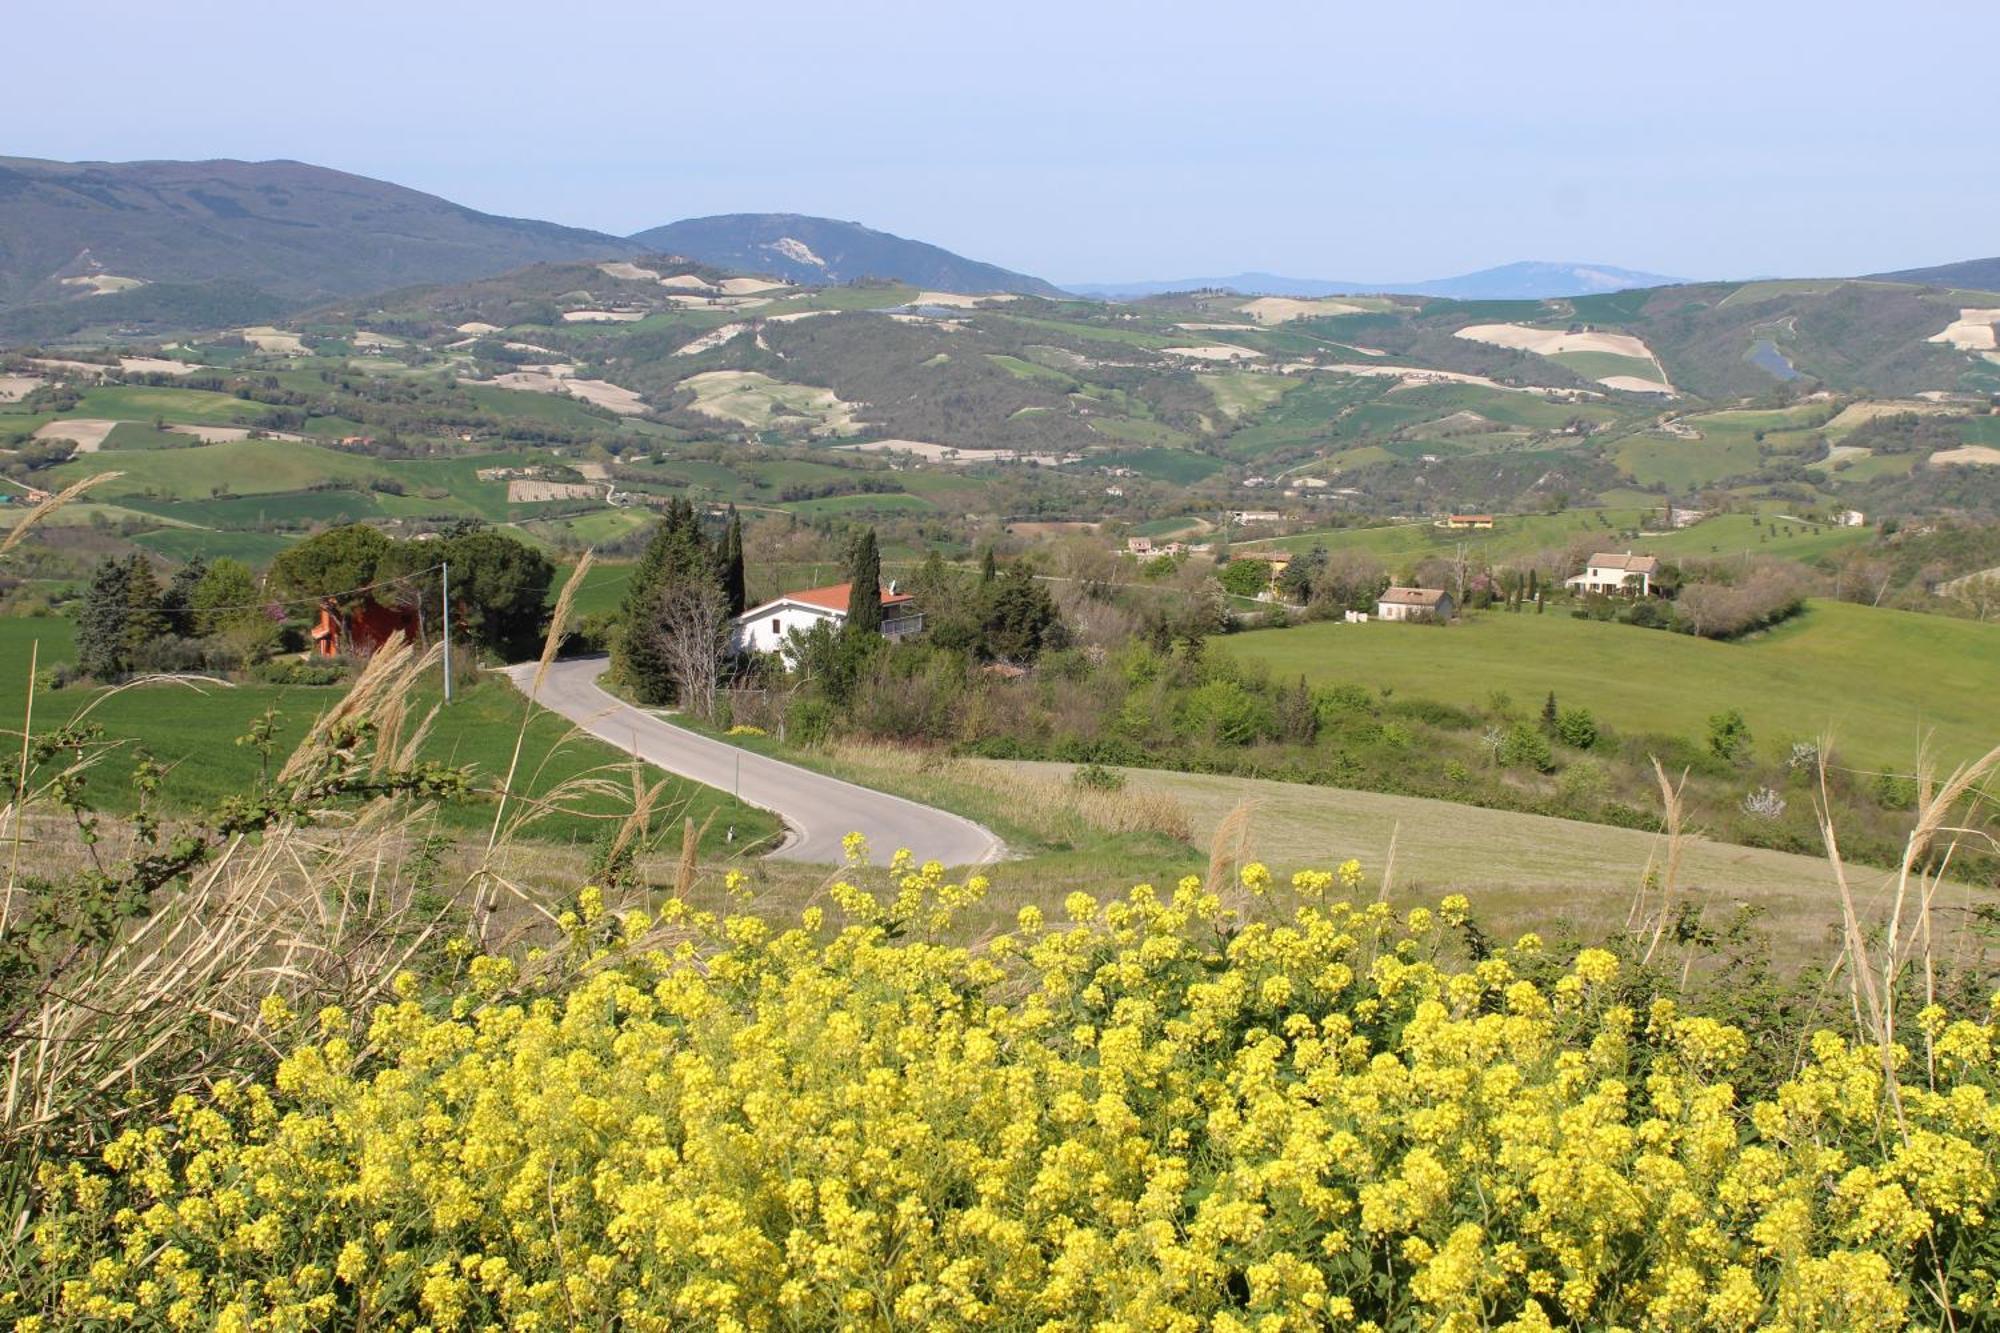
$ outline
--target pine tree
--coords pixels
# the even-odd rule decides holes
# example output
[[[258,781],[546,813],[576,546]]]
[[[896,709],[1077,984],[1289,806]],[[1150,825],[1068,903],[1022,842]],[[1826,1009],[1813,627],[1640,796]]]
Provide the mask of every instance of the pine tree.
[[[140,652],[166,634],[168,628],[167,619],[162,610],[162,588],[150,564],[142,554],[134,553],[128,560],[127,593],[127,615],[124,627],[124,635],[127,664],[131,663]]]
[[[1528,573],[1527,596],[1530,600],[1539,600],[1538,581],[1538,571],[1531,567]]]
[[[998,567],[996,555],[993,547],[989,544],[984,551],[981,565],[980,580],[982,584],[991,584],[998,575]]]
[[[106,557],[97,567],[85,595],[76,633],[76,649],[79,667],[89,675],[101,680],[109,680],[123,674],[127,667],[126,628],[130,613],[130,566],[125,562]]]
[[[878,633],[882,624],[880,552],[876,533],[872,527],[864,530],[856,541],[850,558],[849,575],[850,588],[846,627],[852,633]]]
[[[741,615],[747,607],[747,592],[741,519],[732,504],[728,512],[728,524],[724,539],[722,555],[722,581],[728,615],[733,618]]]
[[[718,560],[701,530],[692,503],[677,497],[670,502],[634,572],[623,608],[623,626],[613,650],[614,666],[643,704],[671,703],[674,691],[672,673],[656,624],[663,601],[674,588],[690,581],[719,582]]]
[[[192,605],[194,591],[208,572],[208,564],[202,556],[197,555],[175,571],[160,599],[160,610],[165,620],[167,632],[178,637],[192,637],[196,635]]]
[[[1544,732],[1554,733],[1556,727],[1559,711],[1555,693],[1552,689],[1548,694],[1542,710],[1541,721]]]

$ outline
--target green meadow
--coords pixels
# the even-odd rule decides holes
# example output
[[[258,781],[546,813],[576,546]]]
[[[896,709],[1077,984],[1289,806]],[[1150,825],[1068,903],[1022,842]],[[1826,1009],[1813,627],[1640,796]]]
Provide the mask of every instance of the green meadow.
[[[1616,731],[1701,737],[1711,714],[1739,708],[1765,752],[1830,732],[1847,763],[1909,771],[1926,736],[1946,760],[1959,761],[2000,742],[2000,625],[1815,600],[1801,616],[1745,641],[1723,642],[1552,613],[1478,612],[1444,628],[1373,621],[1364,625],[1319,622],[1289,629],[1256,631],[1217,640],[1224,651],[1287,677],[1388,689],[1403,697],[1484,704],[1493,691],[1503,691],[1531,712],[1552,689],[1562,704],[1585,706]]]
[[[113,691],[75,688],[40,693],[35,702],[35,729],[40,733],[75,718],[96,725],[118,748],[89,775],[90,798],[112,811],[130,809],[133,799],[127,783],[133,756],[142,749],[168,770],[160,796],[169,809],[200,809],[256,783],[261,759],[252,747],[237,743],[269,709],[279,714],[277,763],[301,740],[315,718],[340,698],[339,688],[198,681],[142,684]],[[565,782],[605,774],[629,791],[625,758],[614,748],[578,732],[557,715],[534,707],[506,681],[491,675],[468,685],[439,714],[422,752],[425,758],[474,768],[475,786],[491,787],[506,776],[524,722],[526,729],[515,786],[529,800],[552,793]],[[39,642],[39,664],[44,668],[74,656],[74,626],[57,618],[0,618],[0,707],[17,718],[24,696],[31,645]],[[715,811],[711,840],[720,851],[724,829],[735,824],[738,844],[778,832],[777,820],[714,790],[678,782],[665,809],[683,804],[698,824]],[[547,841],[589,844],[605,829],[620,803],[607,795],[583,795],[533,825],[528,836]],[[489,797],[447,803],[437,811],[441,827],[467,834],[490,828],[497,807]],[[434,685],[408,701],[413,717],[422,717],[440,699]]]

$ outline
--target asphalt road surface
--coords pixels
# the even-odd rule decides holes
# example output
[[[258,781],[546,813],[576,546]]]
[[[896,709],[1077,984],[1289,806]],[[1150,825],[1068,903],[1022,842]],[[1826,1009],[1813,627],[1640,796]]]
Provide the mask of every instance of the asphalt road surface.
[[[845,859],[841,840],[851,831],[865,833],[875,862],[886,863],[898,848],[908,847],[918,858],[956,866],[991,862],[1003,854],[1003,844],[989,830],[963,817],[833,778],[681,728],[612,696],[596,684],[609,660],[598,656],[554,662],[534,699],[599,739],[654,766],[722,791],[738,793],[743,801],[778,814],[789,834],[772,856],[795,861],[838,864]],[[535,662],[505,668],[516,687],[526,691],[534,678]]]

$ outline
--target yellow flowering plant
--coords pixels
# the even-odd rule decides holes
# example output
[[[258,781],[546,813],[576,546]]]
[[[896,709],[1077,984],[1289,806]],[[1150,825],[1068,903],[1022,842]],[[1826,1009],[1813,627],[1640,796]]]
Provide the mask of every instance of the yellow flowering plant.
[[[1993,1011],[1925,1013],[1934,1071],[1905,1051],[1892,1090],[1873,1046],[1833,1032],[1809,1033],[1797,1072],[1755,1098],[1738,1091],[1745,1032],[1661,998],[1635,1005],[1630,961],[1605,948],[1557,959],[1539,939],[1463,952],[1472,906],[1459,896],[1407,914],[1328,897],[1361,882],[1360,866],[1294,876],[1288,898],[1261,866],[1243,876],[1261,906],[1239,915],[1196,880],[1019,911],[1018,929],[974,947],[950,943],[952,921],[987,888],[908,857],[869,872],[860,847],[833,899],[846,921],[791,926],[664,901],[614,931],[600,895],[581,894],[571,944],[533,966],[481,954],[451,979],[404,978],[358,1031],[336,1017],[302,1029],[267,1081],[224,1083],[112,1141],[97,1160],[48,1165],[26,1238],[46,1279],[0,1295],[0,1315],[20,1327],[891,1328],[1250,1330],[1810,1329],[1993,1325],[1999,1264]]]

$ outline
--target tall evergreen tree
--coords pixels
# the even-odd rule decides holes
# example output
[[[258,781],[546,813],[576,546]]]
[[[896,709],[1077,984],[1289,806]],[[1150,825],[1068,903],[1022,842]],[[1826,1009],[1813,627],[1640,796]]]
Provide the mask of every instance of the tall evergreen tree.
[[[864,530],[855,542],[850,559],[849,570],[850,591],[846,627],[852,633],[878,633],[882,622],[881,593],[881,567],[878,541],[875,530],[871,527]]]
[[[989,544],[984,551],[981,565],[980,580],[982,584],[989,584],[993,582],[998,574],[997,558],[993,547]]]
[[[671,703],[674,696],[674,674],[667,641],[659,632],[664,606],[676,590],[694,582],[716,586],[721,580],[716,553],[701,530],[692,503],[677,497],[670,502],[636,568],[624,604],[622,629],[613,648],[614,665],[643,704]]]
[[[165,620],[167,632],[180,637],[193,637],[196,633],[192,605],[194,592],[208,572],[208,564],[202,556],[197,555],[174,572],[160,600],[160,611]]]
[[[162,610],[162,587],[150,564],[143,555],[135,552],[128,560],[127,604],[128,608],[124,634],[128,667],[145,648],[165,636],[168,631],[167,619]]]
[[[725,534],[722,555],[722,582],[728,615],[733,618],[741,615],[747,607],[747,584],[744,558],[742,524],[733,503],[729,508],[728,526]]]
[[[99,563],[85,594],[76,634],[76,649],[79,667],[89,675],[103,681],[123,674],[127,667],[126,627],[130,616],[130,567],[126,562],[107,557]]]

